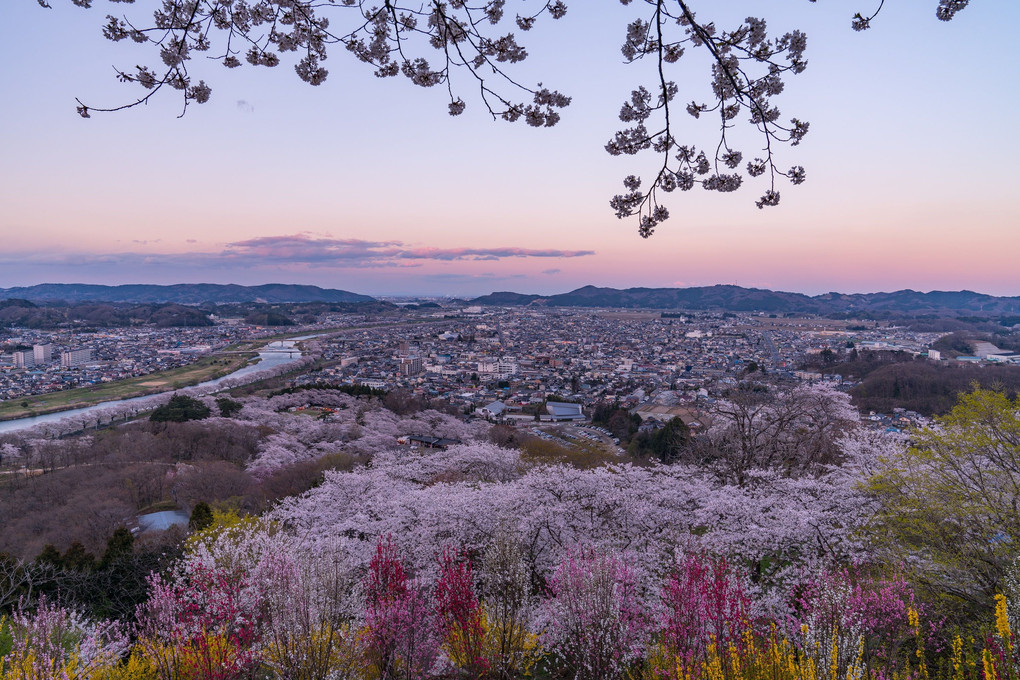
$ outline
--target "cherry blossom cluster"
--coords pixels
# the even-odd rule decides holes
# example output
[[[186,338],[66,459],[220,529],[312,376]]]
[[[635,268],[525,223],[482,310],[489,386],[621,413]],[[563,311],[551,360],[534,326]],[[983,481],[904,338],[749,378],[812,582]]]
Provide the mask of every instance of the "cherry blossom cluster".
[[[281,467],[301,461],[312,460],[341,451],[363,458],[397,455],[408,448],[399,446],[398,438],[411,435],[435,436],[466,442],[483,439],[489,426],[482,423],[470,424],[448,414],[427,410],[401,417],[376,402],[366,402],[342,393],[326,390],[313,390],[293,394],[276,396],[267,400],[245,399],[245,407],[236,419],[256,425],[271,433],[260,442],[258,455],[248,463],[248,470],[257,478],[262,478]],[[311,404],[331,409],[330,420],[319,420],[289,411],[293,408],[302,408]],[[480,466],[493,464],[491,457],[483,457],[474,463]]]
[[[528,573],[528,536],[511,523],[501,522],[478,551],[458,544],[455,536],[431,545],[429,565],[415,567],[417,557],[390,534],[366,538],[371,547],[365,564],[352,550],[361,539],[310,542],[269,520],[222,520],[189,539],[186,555],[168,576],[151,576],[149,600],[138,609],[137,643],[125,668],[139,659],[146,678],[223,680],[256,677],[331,678],[377,677],[419,679],[438,677],[504,678],[525,677],[537,662],[568,676],[587,680],[631,677],[639,669],[655,680],[767,677],[848,679],[890,677],[913,641],[921,664],[933,630],[902,576],[873,577],[868,567],[813,569],[785,594],[785,607],[775,608],[762,601],[772,595],[755,588],[758,571],[752,563],[706,552],[697,546],[679,547],[653,571],[638,550],[573,543],[540,579]],[[92,624],[43,600],[36,613],[13,616],[15,651],[0,660],[0,677],[17,659],[48,660],[31,678],[61,680],[116,668],[130,647],[122,628],[114,624]],[[997,635],[982,648],[995,677],[1005,677],[1012,651],[1006,603],[997,614]],[[779,664],[788,674],[762,676],[757,672]],[[732,676],[720,674],[721,662],[734,671]]]
[[[639,591],[639,583],[631,567],[617,555],[594,550],[579,549],[569,552],[550,578],[550,596],[545,604],[544,619],[546,626],[544,642],[558,654],[579,680],[593,680],[623,678],[630,667],[643,657],[651,625],[650,614]]]
[[[508,25],[523,32],[530,30],[541,17],[562,18],[568,9],[562,0],[520,4],[520,12],[511,18],[506,11],[506,0],[485,0],[476,4],[461,1],[417,3],[387,2],[381,5],[363,0],[341,0],[327,3],[316,0],[162,0],[150,18],[108,15],[103,34],[112,41],[130,41],[149,46],[158,54],[159,64],[117,72],[122,82],[136,83],[149,92],[131,103],[113,108],[97,108],[79,102],[78,111],[84,118],[94,111],[121,110],[147,101],[164,86],[183,93],[184,106],[208,101],[213,90],[206,82],[191,75],[195,56],[210,56],[227,68],[250,66],[273,68],[293,53],[295,74],[314,87],[326,81],[329,73],[324,64],[331,46],[340,46],[358,60],[370,66],[377,77],[403,76],[417,87],[446,87],[451,115],[460,115],[467,105],[454,89],[455,73],[467,74],[461,87],[477,88],[479,98],[492,116],[511,122],[522,120],[535,127],[551,127],[561,119],[558,110],[569,105],[571,98],[541,85],[527,86],[514,79],[506,67],[525,60],[528,54]],[[89,8],[93,0],[71,0],[76,5]]]
[[[112,403],[99,408],[90,409],[86,412],[67,416],[58,420],[44,423],[25,430],[25,436],[29,438],[48,439],[58,439],[67,435],[81,432],[130,419],[167,402],[174,395],[179,394],[201,399],[215,412],[218,410],[212,395],[226,390],[300,369],[315,361],[310,357],[304,357],[296,361],[261,370],[257,370],[240,377],[224,379],[211,385],[189,387],[170,393],[162,393],[132,400],[128,403]]]
[[[78,612],[42,597],[33,611],[16,611],[9,621],[0,619],[0,639],[9,638],[9,652],[0,657],[0,675],[5,676],[2,671],[9,671],[34,680],[63,680],[70,677],[88,677],[99,674],[117,663],[131,646],[126,627],[117,622],[106,621],[92,622]]]
[[[377,535],[391,535],[417,574],[435,572],[433,548],[448,541],[472,553],[480,554],[508,522],[526,549],[525,560],[534,578],[545,579],[575,546],[634,554],[634,567],[639,574],[660,574],[679,548],[703,549],[761,566],[755,592],[781,609],[788,589],[797,582],[800,565],[830,559],[866,559],[869,548],[858,531],[876,510],[861,488],[861,471],[852,465],[819,468],[814,474],[794,478],[779,470],[748,470],[743,486],[719,482],[712,473],[684,465],[643,467],[616,464],[584,471],[561,465],[527,465],[516,451],[476,442],[438,450],[380,452],[370,465],[347,472],[326,472],[323,483],[303,496],[284,500],[270,515],[312,547],[322,541],[341,541],[355,564],[367,565],[371,561]]]
[[[809,124],[794,118],[782,123],[780,112],[772,100],[785,89],[784,76],[802,73],[806,66],[806,35],[796,30],[770,37],[765,18],[750,17],[730,31],[719,30],[714,23],[697,19],[689,0],[645,0],[648,14],[628,24],[622,53],[629,63],[650,57],[655,65],[654,82],[649,89],[640,85],[622,107],[618,118],[628,125],[605,145],[611,155],[635,155],[650,149],[663,160],[652,180],[645,183],[632,174],[623,181],[628,193],[616,195],[610,202],[618,217],[639,216],[639,233],[647,238],[670,213],[659,201],[659,192],[686,191],[698,184],[709,191],[735,192],[742,184],[744,152],[734,146],[728,133],[741,115],[757,132],[762,144],[761,156],[748,160],[743,170],[750,178],[768,174],[769,188],[757,202],[758,208],[778,204],[777,178],[784,177],[799,185],[807,176],[800,165],[787,170],[779,168],[772,148],[778,144],[798,145],[807,133]],[[687,114],[696,120],[709,113],[716,119],[720,135],[714,150],[704,150],[679,139],[679,85],[665,74],[691,50],[709,56],[711,101],[693,100],[684,107]]]

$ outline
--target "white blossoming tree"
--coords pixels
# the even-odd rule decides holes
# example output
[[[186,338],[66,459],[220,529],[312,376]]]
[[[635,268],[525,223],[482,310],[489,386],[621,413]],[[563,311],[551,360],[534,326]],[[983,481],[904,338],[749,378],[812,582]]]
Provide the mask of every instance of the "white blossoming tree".
[[[144,103],[165,88],[181,91],[184,106],[209,101],[212,90],[204,80],[193,81],[188,65],[196,55],[214,56],[226,67],[276,67],[292,55],[297,76],[311,85],[321,85],[329,74],[323,64],[331,47],[340,46],[382,78],[403,76],[417,86],[446,88],[450,115],[460,115],[468,105],[460,94],[470,89],[493,118],[540,127],[556,126],[571,97],[541,84],[529,85],[514,75],[513,65],[525,60],[529,53],[516,35],[530,30],[540,21],[561,19],[569,9],[563,0],[382,0],[107,0],[112,3],[137,5],[137,11],[123,16],[107,15],[103,33],[111,41],[129,40],[152,48],[153,64],[117,71],[121,81],[138,84],[147,92],[116,108],[97,108],[78,100],[78,111],[84,118],[96,111],[115,111]],[[659,161],[650,181],[631,174],[623,181],[626,191],[609,201],[619,218],[636,216],[640,235],[647,238],[670,213],[660,201],[661,194],[695,187],[729,193],[741,187],[746,177],[762,178],[766,187],[755,203],[760,209],[780,203],[779,180],[800,184],[807,177],[803,166],[781,167],[777,148],[798,145],[809,129],[808,122],[783,115],[774,101],[785,89],[785,78],[806,69],[806,34],[796,30],[779,35],[770,32],[765,18],[749,17],[727,31],[694,10],[712,11],[713,3],[703,0],[619,0],[624,5],[634,4],[639,16],[626,26],[622,51],[625,62],[650,62],[648,83],[637,86],[618,114],[623,126],[604,147],[612,155],[656,154]],[[674,74],[687,53],[706,54],[710,69],[710,98],[686,101]],[[680,137],[677,119],[682,113],[714,120],[715,140],[698,145]],[[741,122],[754,132],[762,148],[748,159],[729,132]],[[947,22],[970,0],[937,0],[936,17]],[[854,30],[868,29],[885,0],[861,0],[874,4],[874,10],[851,17]],[[96,0],[70,0],[74,5],[90,8]]]

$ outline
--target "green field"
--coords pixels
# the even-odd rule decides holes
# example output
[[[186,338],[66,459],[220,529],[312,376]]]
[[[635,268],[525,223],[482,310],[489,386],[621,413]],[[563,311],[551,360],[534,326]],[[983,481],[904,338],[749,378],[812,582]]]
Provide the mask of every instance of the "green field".
[[[182,388],[219,377],[237,370],[246,364],[257,355],[253,352],[248,354],[213,355],[205,357],[190,365],[124,380],[0,402],[0,421],[45,414],[93,405],[102,402],[120,400]]]

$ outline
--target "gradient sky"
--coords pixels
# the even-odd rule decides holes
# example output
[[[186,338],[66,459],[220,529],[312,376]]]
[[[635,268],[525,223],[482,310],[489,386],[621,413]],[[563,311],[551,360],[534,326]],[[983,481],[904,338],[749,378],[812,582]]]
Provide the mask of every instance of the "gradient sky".
[[[97,0],[91,11],[58,0],[46,11],[33,0],[3,0],[0,18],[0,288],[48,282],[127,283],[308,283],[372,294],[479,294],[499,290],[556,294],[590,283],[615,287],[735,284],[804,292],[959,289],[1020,296],[1020,212],[1018,192],[1020,47],[1013,35],[1020,22],[1020,3],[1010,0],[978,0],[947,24],[934,19],[935,0],[888,3],[870,32],[853,33],[849,16],[878,0],[817,4],[798,0],[694,0],[724,28],[749,15],[764,16],[774,31],[800,28],[808,34],[808,70],[787,80],[787,92],[776,100],[784,114],[812,122],[802,146],[779,149],[781,165],[804,165],[809,179],[799,187],[783,185],[781,206],[760,212],[753,203],[764,187],[753,182],[732,195],[696,190],[668,197],[672,217],[648,240],[639,238],[634,221],[617,219],[607,204],[627,174],[652,175],[656,157],[610,157],[602,147],[619,125],[615,115],[635,85],[648,81],[650,64],[623,65],[619,50],[626,23],[641,12],[612,0],[572,0],[566,18],[521,36],[531,55],[517,74],[526,83],[541,81],[574,97],[558,127],[538,130],[485,117],[463,78],[467,114],[449,117],[443,91],[414,88],[402,78],[381,80],[339,48],[326,63],[330,78],[317,89],[298,81],[289,62],[272,71],[198,64],[192,68],[213,86],[212,100],[179,118],[180,102],[172,93],[144,107],[82,120],[75,112],[75,96],[97,107],[127,103],[136,91],[115,81],[112,69],[154,60],[134,44],[107,42],[99,34],[105,15],[155,4],[139,0],[134,7]],[[675,74],[683,102],[699,96],[708,81],[703,63],[685,58]],[[685,137],[705,146],[716,143],[714,121],[681,117]]]

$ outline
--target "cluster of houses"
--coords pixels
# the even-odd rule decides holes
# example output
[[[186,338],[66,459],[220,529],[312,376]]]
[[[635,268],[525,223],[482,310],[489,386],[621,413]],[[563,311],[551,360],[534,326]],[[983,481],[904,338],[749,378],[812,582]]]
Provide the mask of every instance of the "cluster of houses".
[[[213,327],[159,328],[153,326],[80,331],[50,331],[18,329],[0,344],[0,400],[15,399],[78,387],[106,383],[188,365],[202,357],[233,342],[252,337],[258,329],[241,325],[222,325]]]
[[[320,341],[323,367],[298,379],[299,383],[355,384],[382,390],[400,389],[427,398],[441,398],[475,415],[497,421],[537,420],[547,422],[582,420],[586,410],[601,402],[618,402],[643,419],[662,422],[678,416],[695,431],[710,424],[705,414],[719,395],[755,371],[788,381],[842,381],[841,376],[797,369],[806,356],[829,351],[839,358],[857,348],[888,346],[921,353],[941,335],[877,326],[851,329],[849,323],[822,319],[778,319],[759,314],[671,314],[578,309],[478,308],[469,315],[443,315],[382,327],[351,330]]]
[[[754,373],[788,381],[842,381],[839,375],[799,368],[807,357],[820,354],[834,361],[853,351],[898,350],[940,361],[940,354],[930,346],[942,334],[825,319],[786,318],[756,313],[665,313],[650,311],[477,306],[472,308],[444,308],[405,313],[386,323],[371,324],[357,315],[328,314],[306,330],[347,328],[316,339],[317,368],[295,379],[296,384],[326,383],[405,391],[426,398],[440,398],[467,412],[496,421],[533,420],[552,422],[583,421],[585,409],[604,402],[621,403],[644,421],[663,422],[678,416],[694,431],[709,426],[705,413],[720,394]],[[219,318],[215,326],[200,328],[126,328],[74,334],[23,330],[5,340],[0,361],[0,400],[136,376],[184,365],[238,340],[254,339],[275,331]],[[958,357],[956,361],[1020,362],[1020,356],[980,342],[973,357]]]

